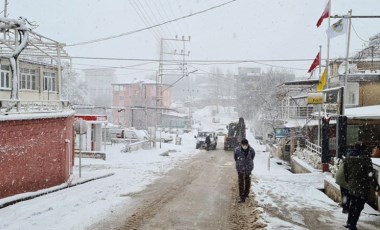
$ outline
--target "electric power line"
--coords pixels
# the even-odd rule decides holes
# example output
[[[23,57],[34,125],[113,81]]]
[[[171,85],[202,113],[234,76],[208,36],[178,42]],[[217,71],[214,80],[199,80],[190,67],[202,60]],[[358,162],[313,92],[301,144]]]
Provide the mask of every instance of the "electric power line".
[[[172,13],[174,19],[176,16],[173,9],[171,4],[169,3],[171,2],[167,2],[168,7],[170,12]],[[178,30],[180,34],[186,34],[182,29],[182,28],[177,21],[176,23],[174,23],[178,28],[180,30]],[[165,9],[166,8],[162,5],[161,1],[158,1],[158,2],[162,8],[162,9]],[[164,10],[164,14],[165,13],[167,18],[169,19],[170,17],[167,15],[165,10]]]
[[[130,4],[134,9],[136,13],[141,20],[144,24],[145,26],[149,26],[150,22],[149,23],[148,19],[142,11],[138,4],[135,1],[131,0],[129,0]],[[156,39],[159,44],[160,41],[160,36],[156,30],[153,29],[149,31],[152,33],[152,34]]]
[[[134,64],[136,65],[120,66],[116,66],[100,65],[89,64],[79,63],[74,63],[72,64],[78,65],[89,66],[100,67],[105,69],[107,68],[124,69],[136,69],[132,67],[135,67],[145,65],[156,63],[157,62],[143,62],[145,63]]]
[[[144,2],[148,9],[149,7],[150,12],[145,11],[144,7],[141,2],[137,1],[136,2],[131,0],[130,1],[132,5],[132,2],[135,6],[131,5],[135,8],[136,12],[140,18],[144,23],[147,27],[150,24],[155,24],[157,23],[153,20],[155,19],[158,21],[155,16],[154,12],[148,3],[144,1]],[[157,27],[158,29],[157,31],[153,29],[151,31],[157,40],[157,41],[160,45],[161,41],[161,38],[166,37],[165,35],[165,31],[161,27]],[[168,47],[169,45],[170,49],[175,50],[175,47],[169,41],[168,43]],[[164,26],[168,29],[170,35],[170,33],[170,32],[166,25]],[[174,37],[175,36],[169,35],[172,37]],[[176,58],[178,59],[175,55],[174,58]],[[152,17],[149,15],[153,15]]]
[[[195,60],[197,59],[193,60],[188,59],[187,62],[192,63],[199,63],[224,64],[231,63],[231,64],[235,63],[237,64],[241,63],[260,62],[306,62],[312,61],[315,59],[306,58],[304,59],[300,58],[298,59],[238,59],[234,60],[230,59],[221,60],[223,59],[217,60],[211,60],[213,59],[207,60],[203,59]],[[120,61],[144,61],[157,62],[161,61],[159,59],[139,58],[123,58],[101,57],[97,57],[75,56],[71,56],[72,59],[78,59],[99,60]],[[162,60],[171,63],[176,62],[179,60],[168,59],[166,60]],[[326,59],[321,59],[324,60]]]
[[[309,62],[315,59],[256,59],[234,60],[191,60],[189,59],[185,61],[194,65],[208,66],[224,64],[233,65],[245,63],[251,63],[278,68],[281,68],[293,70],[298,70],[303,71],[307,69],[290,67],[286,66],[275,65],[266,63],[264,62]],[[131,67],[157,63],[161,60],[157,59],[148,59],[140,58],[142,59],[128,58],[121,58],[99,57],[72,56],[71,59],[81,59],[96,60],[119,61],[134,61],[147,62],[134,65],[126,66],[106,66],[102,65],[101,67],[108,68],[133,69],[138,69],[136,68],[131,68]],[[181,63],[177,60],[172,59],[163,60],[166,64],[164,65],[170,65],[170,63],[176,65]],[[93,66],[99,66],[98,64]],[[81,65],[86,65],[85,63]]]
[[[106,37],[92,40],[83,42],[75,43],[67,45],[66,44],[67,47],[72,46],[85,45],[95,43],[112,39],[120,37],[129,35],[147,30],[174,22],[183,19],[187,18],[204,13],[215,9],[231,3],[236,1],[238,0],[230,0],[232,1],[225,2],[221,4],[193,13],[177,18],[170,20],[157,24],[143,28],[123,33],[116,35]]]
[[[362,36],[359,36],[352,22],[351,21],[351,25],[352,27],[354,32],[358,38],[364,42],[369,43],[369,41],[365,40],[362,38],[360,37]]]

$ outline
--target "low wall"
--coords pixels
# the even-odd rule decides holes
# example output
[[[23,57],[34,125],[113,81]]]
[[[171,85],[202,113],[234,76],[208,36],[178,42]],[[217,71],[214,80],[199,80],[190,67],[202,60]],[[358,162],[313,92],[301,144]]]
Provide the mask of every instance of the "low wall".
[[[341,202],[341,197],[339,185],[335,184],[335,179],[331,176],[326,176],[324,182],[324,187],[326,195],[336,202]],[[370,206],[379,211],[380,211],[380,197],[377,197],[374,190],[372,189],[369,197],[367,202]],[[378,181],[380,180],[379,175],[380,166],[374,165],[375,175]]]
[[[284,159],[283,149],[284,148],[279,145],[275,144],[266,144],[266,151],[270,152],[272,155],[280,159]]]
[[[342,202],[341,201],[341,194],[340,190],[339,185],[336,184],[334,179],[329,177],[325,177],[324,182],[324,186],[325,194],[333,200],[338,203]]]
[[[106,160],[106,154],[104,152],[98,151],[83,151],[75,150],[75,157],[80,158],[78,157],[87,158],[99,159]]]
[[[128,152],[135,151],[141,149],[147,149],[151,148],[151,141],[145,140],[144,141],[140,141],[132,143],[126,143],[124,147],[121,151],[124,152]]]
[[[297,174],[298,173],[310,173],[314,170],[310,169],[310,166],[308,166],[304,163],[300,162],[302,161],[297,159],[299,158],[293,157],[291,159],[291,168],[292,172]]]
[[[5,116],[0,114],[0,199],[9,196],[21,193],[34,191],[50,187],[64,183],[69,177],[72,171],[74,151],[73,111],[50,114],[37,114],[29,115],[21,114]]]

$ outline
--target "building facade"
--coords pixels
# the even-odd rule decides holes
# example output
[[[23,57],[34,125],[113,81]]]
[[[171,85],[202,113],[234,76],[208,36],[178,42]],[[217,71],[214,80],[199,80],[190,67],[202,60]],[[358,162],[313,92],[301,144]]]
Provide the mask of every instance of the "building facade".
[[[88,98],[92,105],[110,107],[112,104],[112,84],[115,80],[114,74],[115,70],[113,69],[87,69],[83,70],[88,92]]]
[[[56,66],[43,63],[34,62],[25,60],[20,60],[20,71],[18,84],[19,88],[19,99],[32,101],[33,100],[39,101],[60,100],[60,91],[61,93],[60,81],[58,71],[58,67]],[[0,58],[0,98],[11,98],[12,83],[13,79],[9,59]]]
[[[157,86],[156,82],[151,80],[138,80],[134,80],[126,83],[119,83],[113,84],[113,102],[112,104],[113,108],[112,115],[114,124],[126,127],[146,128],[147,127],[154,126],[159,123],[160,119],[159,114],[169,108],[171,104],[171,88],[167,85],[163,85],[162,88]],[[162,91],[162,99],[156,96],[157,92],[159,95]]]

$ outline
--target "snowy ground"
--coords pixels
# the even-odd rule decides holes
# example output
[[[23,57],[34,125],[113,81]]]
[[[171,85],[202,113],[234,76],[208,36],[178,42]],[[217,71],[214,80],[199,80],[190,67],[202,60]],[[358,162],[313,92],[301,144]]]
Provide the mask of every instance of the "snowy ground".
[[[22,202],[0,209],[0,229],[83,229],[103,219],[132,202],[132,198],[128,194],[142,190],[156,179],[163,176],[167,171],[184,163],[199,153],[200,150],[195,150],[194,132],[183,135],[182,145],[163,144],[162,149],[158,148],[127,153],[120,153],[121,145],[107,146],[107,160],[83,159],[82,180],[112,173],[114,175]],[[346,215],[342,214],[339,206],[317,188],[323,188],[324,174],[319,172],[304,174],[292,174],[285,163],[280,160],[273,158],[269,159],[265,147],[260,145],[253,139],[253,135],[248,132],[248,139],[256,150],[255,168],[253,173],[254,179],[252,188],[263,219],[267,224],[267,229],[335,229],[333,228],[323,228],[319,226],[341,226],[345,223]],[[203,127],[212,128],[223,125],[232,119],[238,119],[227,109],[221,116],[221,124],[213,124],[209,108],[198,112],[194,117],[200,121]],[[359,219],[359,228],[364,229],[378,229],[380,225],[380,214],[367,206]],[[160,154],[169,149],[177,149],[168,156],[161,156]],[[78,169],[76,165],[74,182],[79,181]],[[5,201],[0,199],[0,203]],[[75,164],[78,164],[77,158]]]
[[[254,141],[253,145],[257,153],[255,161],[255,168],[253,173],[255,180],[252,189],[256,196],[256,200],[263,211],[262,217],[267,224],[267,229],[340,229],[346,222],[347,215],[342,213],[340,206],[324,194],[320,189],[323,189],[325,174],[316,170],[312,173],[302,174],[294,174],[290,172],[287,163],[275,158],[268,158],[269,153],[265,152],[265,148]],[[358,227],[361,229],[380,229],[380,213],[372,209],[370,206],[366,205],[359,220]],[[249,139],[253,139],[252,134],[248,133]],[[268,160],[270,163],[268,168]]]
[[[187,159],[199,151],[195,149],[194,138],[191,133],[183,135],[183,145],[162,144],[162,149],[141,150],[130,153],[121,153],[120,149],[124,146],[120,145],[107,146],[107,161],[92,159],[82,159],[82,179],[90,178],[111,173],[115,175],[106,178],[97,180],[56,192],[30,200],[18,203],[0,210],[1,221],[0,224],[0,229],[82,229],[96,221],[105,217],[117,209],[121,205],[128,205],[129,197],[124,194],[139,191],[169,170]],[[169,156],[160,156],[160,154],[170,149],[176,149],[178,152],[169,153]],[[76,166],[74,171],[75,175],[74,182],[78,180],[78,167]],[[74,164],[78,166],[78,158]]]

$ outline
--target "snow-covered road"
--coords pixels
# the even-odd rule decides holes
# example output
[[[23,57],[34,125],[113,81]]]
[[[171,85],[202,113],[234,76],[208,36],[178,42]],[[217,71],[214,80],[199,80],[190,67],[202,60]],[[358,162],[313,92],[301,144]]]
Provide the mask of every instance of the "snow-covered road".
[[[128,153],[120,153],[121,145],[107,146],[107,160],[83,159],[82,180],[111,173],[115,175],[22,202],[0,209],[0,229],[65,229],[89,229],[105,226],[122,226],[140,220],[132,215],[143,217],[148,216],[149,221],[138,224],[141,228],[160,227],[160,222],[181,213],[173,211],[183,209],[185,216],[198,217],[193,220],[200,225],[190,225],[194,229],[211,229],[200,223],[211,215],[221,229],[249,229],[253,227],[266,227],[266,229],[341,229],[346,220],[346,214],[341,213],[340,207],[318,189],[323,188],[323,180],[326,175],[320,172],[304,174],[292,174],[284,161],[269,157],[269,153],[265,151],[265,146],[259,145],[251,133],[247,132],[248,140],[256,151],[255,166],[253,173],[252,198],[244,204],[237,204],[236,174],[233,169],[232,152],[223,152],[222,147],[223,138],[219,138],[218,151],[195,150],[194,133],[184,134],[182,145],[163,144],[162,149],[156,148]],[[358,224],[359,229],[380,229],[380,213],[366,205]],[[196,116],[205,127],[214,128],[224,124],[212,124],[210,116],[204,111]],[[168,183],[172,179],[181,185],[189,186],[178,192],[165,189],[164,182]],[[204,158],[206,163],[200,164],[191,171],[186,171],[192,164]],[[158,201],[154,209],[150,210],[146,203]],[[80,181],[76,162],[74,182]],[[204,216],[201,215],[202,205],[210,206]],[[167,156],[159,155],[169,149],[176,150]],[[154,196],[153,194],[164,194],[167,190],[167,196]],[[0,199],[1,204],[11,198]],[[226,114],[222,122],[229,120]],[[221,218],[227,219],[228,223],[219,220]],[[245,219],[249,219],[249,225],[245,224]],[[223,170],[210,170],[214,168]],[[176,174],[182,169],[182,173]],[[270,163],[268,168],[268,158]]]

